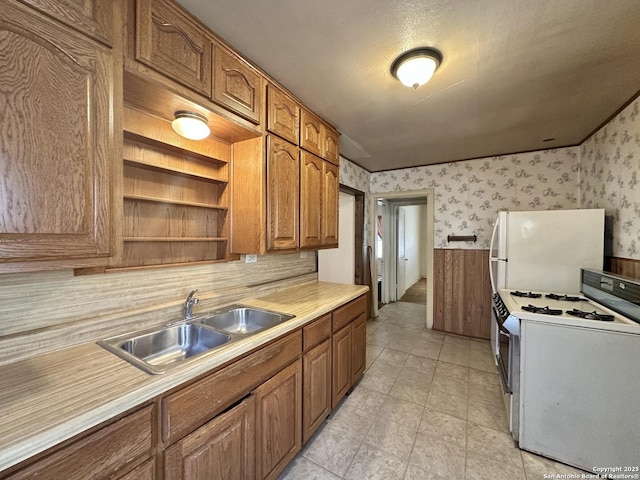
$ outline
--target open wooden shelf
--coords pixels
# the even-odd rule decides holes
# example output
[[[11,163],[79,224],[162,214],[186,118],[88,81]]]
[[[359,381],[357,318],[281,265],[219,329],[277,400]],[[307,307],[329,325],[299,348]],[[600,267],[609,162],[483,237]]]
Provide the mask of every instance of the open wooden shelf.
[[[156,165],[144,159],[137,159],[125,158],[124,161],[127,164],[135,165],[152,170],[161,171],[176,175],[202,179],[213,182],[222,183],[227,183],[227,180],[215,175],[210,175],[201,173],[197,173],[186,169],[174,167]]]
[[[223,242],[229,239],[225,237],[125,237],[122,239],[126,242]]]
[[[228,207],[224,206],[203,203],[186,201],[165,198],[131,194],[125,194],[124,199],[146,201],[150,202],[168,204],[188,206],[216,210],[228,210]]]
[[[123,261],[118,267],[131,268],[215,261],[228,259],[229,163],[231,156],[231,146],[210,138],[197,142],[182,138],[173,131],[169,123],[148,113],[125,107],[122,198],[123,206]]]

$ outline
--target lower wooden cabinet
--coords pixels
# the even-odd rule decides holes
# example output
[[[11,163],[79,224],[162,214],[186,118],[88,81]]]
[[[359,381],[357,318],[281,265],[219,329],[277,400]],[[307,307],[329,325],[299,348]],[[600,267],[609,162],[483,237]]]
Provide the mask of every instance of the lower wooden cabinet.
[[[332,327],[333,331],[332,342],[332,408],[335,408],[340,401],[349,390],[361,377],[364,372],[366,364],[366,296],[364,295],[335,310],[332,315]]]
[[[39,456],[0,474],[0,479],[84,480],[89,479],[132,480],[223,480],[276,479],[364,372],[366,353],[366,296],[361,297],[260,348],[212,373],[155,399],[154,403],[146,405],[62,444]]]
[[[364,372],[366,364],[366,314],[362,313],[352,324],[352,347],[351,374],[352,384],[358,381],[362,376]]]
[[[155,470],[156,472],[156,465],[155,458],[152,458],[127,474],[119,478],[119,480],[156,480]]]
[[[255,397],[251,395],[239,404],[208,423],[166,450],[165,455],[165,480],[251,480],[255,478]]]
[[[132,467],[151,457],[153,446],[153,406],[149,405],[101,428],[68,445],[62,447],[12,474],[5,476],[0,474],[3,479],[19,480],[36,478],[50,480],[124,479],[128,480],[132,478],[141,479],[153,478],[154,462],[150,460],[139,468],[132,471]],[[134,475],[135,470],[139,472],[139,476]]]
[[[332,405],[331,396],[331,340],[327,339],[322,343],[303,355],[303,429],[302,436],[304,444],[330,414]]]
[[[301,360],[298,360],[255,389],[257,414],[256,421],[256,479],[275,479],[300,450],[302,443],[302,367]]]
[[[332,407],[334,409],[347,392],[351,386],[352,374],[351,370],[352,352],[352,337],[351,326],[350,324],[333,334],[332,343],[333,356],[332,375]]]

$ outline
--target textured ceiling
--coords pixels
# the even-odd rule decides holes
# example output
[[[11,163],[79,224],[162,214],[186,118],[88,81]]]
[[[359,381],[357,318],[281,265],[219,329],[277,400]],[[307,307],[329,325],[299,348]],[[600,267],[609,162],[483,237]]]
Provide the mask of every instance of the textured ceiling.
[[[341,153],[370,172],[578,144],[640,91],[640,4],[638,0],[540,0],[281,0],[274,2],[247,0],[177,0],[181,4],[245,56],[257,64],[341,132]],[[430,82],[415,90],[403,86],[390,75],[390,65],[396,56],[419,45],[439,48],[445,59]]]

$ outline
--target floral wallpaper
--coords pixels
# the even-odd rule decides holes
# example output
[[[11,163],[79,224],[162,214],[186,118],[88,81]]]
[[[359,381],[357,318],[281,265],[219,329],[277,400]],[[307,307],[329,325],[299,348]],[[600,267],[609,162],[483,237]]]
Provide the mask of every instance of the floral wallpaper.
[[[456,248],[485,249],[489,248],[492,227],[499,210],[534,210],[579,208],[579,177],[580,167],[578,147],[565,148],[502,156],[374,173],[370,175],[370,193],[380,193],[433,188],[435,196],[434,243],[435,248]],[[447,241],[447,235],[475,235],[479,238],[477,242],[451,243]]]
[[[580,153],[581,163],[581,180],[580,187],[582,198],[582,206],[586,208],[605,208],[606,214],[613,217],[612,229],[613,237],[613,255],[618,257],[640,259],[640,178],[640,103],[640,98],[639,97],[590,138],[582,144]]]

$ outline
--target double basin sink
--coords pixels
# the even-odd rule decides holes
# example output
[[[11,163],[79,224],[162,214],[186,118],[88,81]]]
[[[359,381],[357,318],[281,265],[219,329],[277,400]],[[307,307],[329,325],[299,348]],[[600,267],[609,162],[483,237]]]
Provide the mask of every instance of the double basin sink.
[[[223,309],[191,319],[169,324],[165,327],[122,335],[97,342],[98,344],[136,366],[151,374],[161,374],[199,356],[217,349],[231,342],[237,341],[277,325],[296,316],[273,311],[239,305],[232,305]]]

